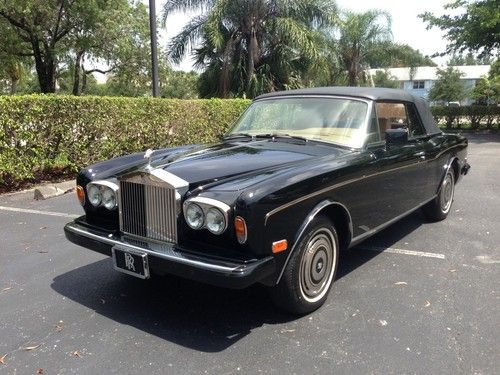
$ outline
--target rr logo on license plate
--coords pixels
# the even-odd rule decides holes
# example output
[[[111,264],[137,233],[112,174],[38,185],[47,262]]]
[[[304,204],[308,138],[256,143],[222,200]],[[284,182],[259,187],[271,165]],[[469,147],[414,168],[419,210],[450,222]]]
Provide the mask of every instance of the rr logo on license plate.
[[[136,270],[134,266],[134,258],[128,253],[124,253],[125,257],[125,265],[127,268],[128,269],[134,272],[136,272]]]
[[[119,271],[125,273],[144,279],[149,278],[149,267],[147,254],[125,247],[120,246],[116,246],[112,248],[112,253],[114,268]]]

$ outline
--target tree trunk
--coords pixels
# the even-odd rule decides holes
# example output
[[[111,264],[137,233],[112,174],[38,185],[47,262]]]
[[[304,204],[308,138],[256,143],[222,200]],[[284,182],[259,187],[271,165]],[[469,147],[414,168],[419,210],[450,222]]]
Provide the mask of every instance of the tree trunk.
[[[89,74],[84,68],[83,70],[82,85],[81,89],[81,93],[84,94],[86,92],[87,84],[87,74]]]
[[[55,93],[56,80],[55,79],[56,66],[54,58],[53,58],[55,52],[46,46],[43,54],[40,48],[39,41],[35,36],[31,40],[34,55],[35,63],[35,67],[40,87],[41,93]]]
[[[245,84],[247,95],[250,97],[252,97],[250,92],[252,80],[255,72],[255,61],[254,59],[255,53],[254,49],[257,44],[255,38],[255,33],[253,30],[251,35],[247,42],[247,48],[248,56],[246,78],[246,86]]]
[[[17,90],[18,82],[19,82],[19,78],[15,77],[11,77],[10,94],[12,95],[16,94]]]
[[[233,35],[227,44],[224,51],[223,60],[223,64],[221,72],[219,79],[219,96],[222,98],[227,98],[228,94],[230,90],[230,72],[231,66],[234,50],[235,43],[237,43]]]
[[[84,52],[82,51],[78,51],[76,55],[74,70],[74,76],[73,89],[72,91],[73,95],[78,96],[80,93],[80,81],[81,71],[82,57]],[[84,74],[85,76],[85,71]]]
[[[358,76],[357,65],[357,61],[356,63],[355,59],[352,59],[350,65],[348,73],[348,85],[351,86],[357,86]]]

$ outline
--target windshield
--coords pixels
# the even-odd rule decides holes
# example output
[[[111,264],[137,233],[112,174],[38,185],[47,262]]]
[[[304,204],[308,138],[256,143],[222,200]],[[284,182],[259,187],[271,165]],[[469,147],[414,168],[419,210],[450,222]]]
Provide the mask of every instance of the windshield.
[[[368,108],[368,104],[360,100],[337,98],[323,98],[315,97],[305,98],[287,97],[256,101],[248,108],[228,134],[246,134],[254,136],[265,134],[271,134],[295,136],[313,140],[319,140],[338,144],[350,147],[362,147],[366,136],[365,126]]]

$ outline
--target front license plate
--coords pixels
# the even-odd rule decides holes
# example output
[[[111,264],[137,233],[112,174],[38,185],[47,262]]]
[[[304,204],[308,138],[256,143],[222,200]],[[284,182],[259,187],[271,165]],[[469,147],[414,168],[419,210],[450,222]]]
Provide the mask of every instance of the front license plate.
[[[149,270],[147,254],[121,247],[115,245],[112,249],[112,253],[114,268],[119,271],[144,279],[149,278]]]

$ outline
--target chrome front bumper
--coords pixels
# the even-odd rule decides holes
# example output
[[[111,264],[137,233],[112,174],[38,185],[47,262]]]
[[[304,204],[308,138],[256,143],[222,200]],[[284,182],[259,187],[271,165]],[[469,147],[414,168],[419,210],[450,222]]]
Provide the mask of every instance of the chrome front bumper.
[[[183,277],[219,286],[240,289],[259,282],[265,283],[266,278],[275,273],[275,262],[272,256],[260,259],[239,260],[222,258],[218,256],[211,256],[199,250],[181,248],[172,244],[162,243],[145,239],[127,236],[120,233],[110,232],[86,225],[83,217],[67,224],[64,228],[66,238],[76,244],[106,255],[111,256],[113,246],[121,246],[140,253],[144,253],[148,255],[150,267],[154,273],[165,274],[173,274]]]

